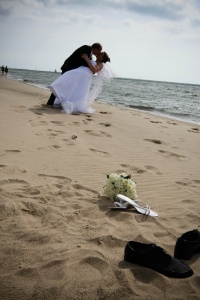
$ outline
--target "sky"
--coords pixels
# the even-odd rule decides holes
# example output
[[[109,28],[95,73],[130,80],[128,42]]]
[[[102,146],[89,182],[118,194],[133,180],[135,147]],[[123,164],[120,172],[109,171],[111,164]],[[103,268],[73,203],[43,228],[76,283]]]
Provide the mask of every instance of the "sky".
[[[0,0],[0,64],[12,68],[50,71],[59,70],[66,58],[75,50],[83,45],[91,45],[96,42],[101,43],[104,51],[108,53],[111,59],[110,65],[118,77],[127,78],[200,84],[200,0],[89,0]]]

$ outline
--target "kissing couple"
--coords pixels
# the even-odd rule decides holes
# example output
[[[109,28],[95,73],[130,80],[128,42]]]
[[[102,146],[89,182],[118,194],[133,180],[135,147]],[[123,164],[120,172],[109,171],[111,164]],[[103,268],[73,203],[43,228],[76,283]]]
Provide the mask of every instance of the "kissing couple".
[[[95,43],[91,46],[85,45],[80,47],[71,54],[65,61],[61,68],[62,74],[54,82],[50,84],[49,88],[52,93],[46,105],[50,105],[54,107],[61,107],[63,112],[70,114],[85,113],[93,113],[95,110],[91,106],[91,105],[97,97],[101,91],[102,87],[102,80],[109,80],[115,76],[112,70],[106,63],[111,61],[107,53],[102,51],[102,47],[100,43]],[[94,84],[92,88],[91,87],[92,78],[94,74],[97,74]],[[95,56],[96,58],[94,61],[91,56]]]

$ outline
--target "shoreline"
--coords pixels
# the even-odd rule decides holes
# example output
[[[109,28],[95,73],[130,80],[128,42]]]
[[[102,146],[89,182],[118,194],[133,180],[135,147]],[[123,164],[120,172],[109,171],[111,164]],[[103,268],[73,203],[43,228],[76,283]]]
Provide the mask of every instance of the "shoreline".
[[[183,119],[177,119],[169,115],[170,116],[166,115],[158,114],[154,112],[147,111],[129,107],[128,106],[124,106],[119,104],[117,105],[113,103],[107,103],[102,100],[99,99],[94,102],[104,106],[109,106],[114,107],[120,110],[121,109],[125,109],[129,110],[133,112],[137,112],[139,113],[162,118],[168,120],[170,120],[176,122],[185,123],[191,126],[193,125],[199,127],[200,125],[200,123],[196,123],[191,121],[181,120]],[[39,85],[26,82],[22,81],[24,80],[19,80],[11,78],[4,78],[16,82],[21,83],[30,86],[35,87],[35,88],[43,90],[48,91],[49,95],[51,93],[48,87],[41,86]],[[47,101],[48,99],[48,94],[47,96]],[[44,103],[43,103],[44,105],[46,104]]]
[[[147,109],[147,110],[134,107],[131,107],[113,102],[113,103],[108,104],[114,106],[121,108],[124,108],[134,110],[141,112],[148,113],[152,115],[160,116],[161,117],[170,119],[174,120],[188,123],[196,125],[200,125],[200,119],[199,121],[195,121],[188,119],[184,117],[180,117],[172,114],[164,113],[163,113],[159,111],[154,111],[152,112]],[[39,84],[28,82],[24,81],[24,79],[19,80],[12,78],[7,78],[9,79],[20,82],[40,88],[45,89],[49,91],[48,86],[47,88],[44,84],[43,86]],[[104,104],[107,104],[104,100],[98,99],[96,102]],[[162,81],[164,82],[156,81],[154,82],[173,84],[177,84],[172,82],[168,82]],[[179,84],[183,85],[187,85],[189,84],[181,83],[176,83]],[[155,81],[148,80],[144,80],[148,82],[153,82]],[[197,84],[193,84],[194,86],[198,86]],[[137,82],[137,79],[133,79],[136,80]],[[42,70],[41,72],[43,72]],[[130,80],[129,78],[128,80]]]
[[[198,253],[186,263],[194,270],[193,276],[183,279],[173,279],[136,264],[131,264],[124,261],[124,249],[127,242],[136,240],[143,243],[154,243],[164,249],[173,256],[176,239],[187,231],[200,228],[199,216],[200,212],[199,196],[200,192],[200,126],[149,114],[145,112],[95,102],[93,106],[96,110],[96,114],[68,115],[45,105],[50,94],[49,90],[42,89],[28,84],[5,78],[0,78],[0,99],[1,103],[0,118],[1,122],[0,165],[1,247],[0,296],[7,300],[29,299],[33,298],[53,300],[72,299],[90,300],[99,299],[146,299],[153,296],[154,299],[199,299],[200,258]],[[106,181],[107,174],[121,172],[130,173],[135,183],[140,200],[146,203],[159,214],[157,218],[147,217],[133,210],[123,211],[112,211],[107,208],[113,203],[101,195]],[[72,139],[73,134],[77,135],[77,139]]]

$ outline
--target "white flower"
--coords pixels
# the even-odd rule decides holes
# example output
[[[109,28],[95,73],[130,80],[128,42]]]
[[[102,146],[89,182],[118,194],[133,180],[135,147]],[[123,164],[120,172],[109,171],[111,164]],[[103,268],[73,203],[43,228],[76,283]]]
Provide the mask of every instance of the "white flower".
[[[126,173],[116,174],[117,173],[113,173],[107,176],[106,186],[104,188],[104,194],[105,196],[111,198],[109,199],[115,200],[117,194],[121,194],[126,196],[133,200],[137,199],[138,195],[137,196],[136,186],[135,182],[131,180],[131,175],[127,175]]]

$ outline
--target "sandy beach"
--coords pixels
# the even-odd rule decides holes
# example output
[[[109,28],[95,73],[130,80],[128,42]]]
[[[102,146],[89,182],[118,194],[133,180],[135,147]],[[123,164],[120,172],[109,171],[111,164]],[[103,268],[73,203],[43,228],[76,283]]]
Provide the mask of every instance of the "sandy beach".
[[[0,253],[0,300],[40,300],[81,299],[85,300],[108,299],[200,299],[200,254],[185,262],[194,270],[193,276],[183,279],[173,279],[147,268],[124,261],[124,248],[128,241],[138,241],[146,243],[154,243],[163,248],[173,256],[176,239],[187,231],[200,228],[200,126],[114,106],[95,103],[96,114],[90,115],[68,115],[45,105],[50,94],[48,90],[0,77],[1,94],[0,127],[0,217],[1,225],[0,236],[1,240]],[[131,175],[136,184],[139,198],[159,214],[157,218],[141,215],[134,210],[114,211],[107,209],[113,203],[109,199],[102,196],[107,174],[124,172]],[[77,138],[71,139],[75,133]]]

